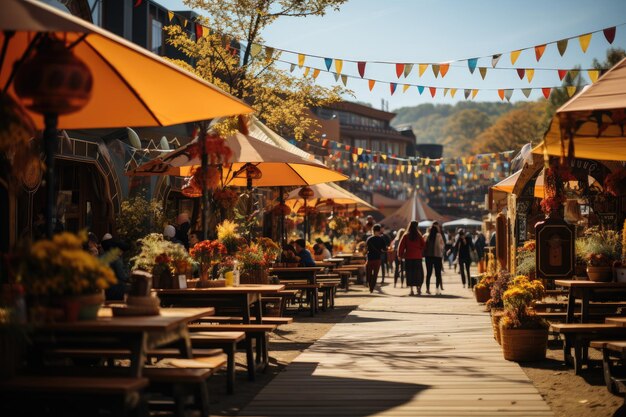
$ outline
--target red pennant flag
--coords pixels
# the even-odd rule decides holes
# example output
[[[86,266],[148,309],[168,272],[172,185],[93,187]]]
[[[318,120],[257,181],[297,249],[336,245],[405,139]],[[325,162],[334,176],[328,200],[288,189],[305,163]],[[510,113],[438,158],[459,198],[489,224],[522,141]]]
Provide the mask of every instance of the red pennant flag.
[[[366,64],[366,62],[358,62],[357,64],[359,75],[360,73],[361,78],[365,77],[364,76]]]
[[[603,30],[604,35],[608,42],[611,44],[613,43],[616,33],[616,27],[610,27],[612,28],[607,28]]]
[[[548,99],[550,95],[551,91],[551,88],[547,87],[549,88],[542,88],[542,92],[545,98]]]
[[[520,79],[523,79],[525,75],[525,69],[521,68],[518,68],[517,71],[517,73]]]
[[[546,44],[541,45],[535,46],[535,53],[537,62],[540,60],[546,48]]]
[[[563,79],[567,74],[568,70],[558,70],[558,75],[561,81],[563,80]]]
[[[436,87],[429,87],[430,93],[431,93],[431,97],[433,97],[434,99],[437,89]]]
[[[196,23],[195,26],[196,41],[198,41],[202,36],[202,26],[198,23]]]
[[[390,83],[390,92],[392,96],[395,92],[397,85],[396,83]]]
[[[396,72],[398,79],[404,72],[404,64],[396,63]]]
[[[329,141],[328,139],[324,139],[322,143],[322,147],[328,147]]]

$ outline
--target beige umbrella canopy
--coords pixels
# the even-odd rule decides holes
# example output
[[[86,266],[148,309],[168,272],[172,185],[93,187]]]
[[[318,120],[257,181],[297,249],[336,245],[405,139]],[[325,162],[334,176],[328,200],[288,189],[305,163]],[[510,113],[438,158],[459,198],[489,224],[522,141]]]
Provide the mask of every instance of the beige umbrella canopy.
[[[230,168],[223,169],[223,178],[224,185],[239,186],[248,186],[248,179],[246,175],[246,167],[255,166],[260,172],[260,177],[252,179],[252,186],[260,187],[281,186],[301,186],[333,181],[345,181],[346,176],[328,168],[320,162],[313,160],[306,160],[299,156],[253,137],[238,132],[225,138],[226,145],[233,151]],[[197,139],[193,141],[160,158],[155,159],[128,172],[129,175],[161,175],[190,176],[193,170],[200,165],[200,157],[192,155],[188,150],[196,143]]]
[[[331,211],[335,205],[348,205],[363,211],[377,210],[376,208],[354,194],[334,183],[326,183],[309,186],[313,192],[313,196],[307,199],[307,206],[311,207],[315,207],[319,210]],[[303,206],[304,200],[299,195],[301,188],[298,188],[289,193],[285,202],[292,210],[297,210]]]
[[[22,104],[38,129],[44,128],[44,146],[47,170],[46,177],[47,199],[45,216],[48,236],[52,234],[53,205],[56,199],[54,184],[54,157],[57,147],[57,129],[78,129],[135,126],[157,126],[209,119],[214,117],[253,112],[250,107],[209,83],[124,39],[85,21],[33,0],[2,0],[0,15],[0,42],[2,49],[0,64],[0,97],[4,110]]]

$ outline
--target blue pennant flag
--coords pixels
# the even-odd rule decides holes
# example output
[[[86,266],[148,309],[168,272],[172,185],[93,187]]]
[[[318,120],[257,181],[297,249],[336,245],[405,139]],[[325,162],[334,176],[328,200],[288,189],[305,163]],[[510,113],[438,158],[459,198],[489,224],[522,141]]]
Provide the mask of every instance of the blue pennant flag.
[[[328,71],[330,71],[331,66],[333,61],[332,58],[324,58],[325,64]]]
[[[476,68],[477,64],[478,58],[471,58],[473,59],[468,59],[468,65],[470,72],[471,73],[473,74]]]
[[[417,88],[420,95],[423,93],[425,87],[423,86],[419,86],[418,84]]]

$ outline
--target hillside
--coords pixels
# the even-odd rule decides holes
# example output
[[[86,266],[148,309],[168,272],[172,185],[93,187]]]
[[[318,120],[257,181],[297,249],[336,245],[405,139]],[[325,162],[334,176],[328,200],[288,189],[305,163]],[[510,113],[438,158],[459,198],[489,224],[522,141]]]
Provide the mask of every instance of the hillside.
[[[454,105],[440,104],[423,104],[412,107],[404,107],[395,111],[398,115],[392,120],[392,125],[397,128],[410,126],[415,134],[418,143],[436,143],[444,145],[444,155],[450,157],[461,156],[474,153],[493,152],[517,148],[530,141],[537,143],[541,138],[546,127],[546,102],[519,102],[514,104],[498,102],[480,102],[462,101]],[[523,123],[525,128],[518,131],[510,125],[516,123]]]

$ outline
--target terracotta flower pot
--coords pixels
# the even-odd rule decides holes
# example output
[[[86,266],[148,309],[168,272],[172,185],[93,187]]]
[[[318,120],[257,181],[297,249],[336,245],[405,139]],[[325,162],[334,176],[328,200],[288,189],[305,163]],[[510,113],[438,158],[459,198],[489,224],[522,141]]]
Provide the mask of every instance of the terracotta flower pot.
[[[490,298],[490,288],[488,287],[476,286],[475,289],[475,293],[476,301],[479,303],[486,303]]]
[[[589,280],[597,282],[610,282],[612,279],[612,267],[608,266],[587,266],[587,273]]]
[[[511,361],[539,361],[545,359],[547,346],[548,334],[548,329],[523,329],[507,328],[500,326],[501,339],[504,358]]]

